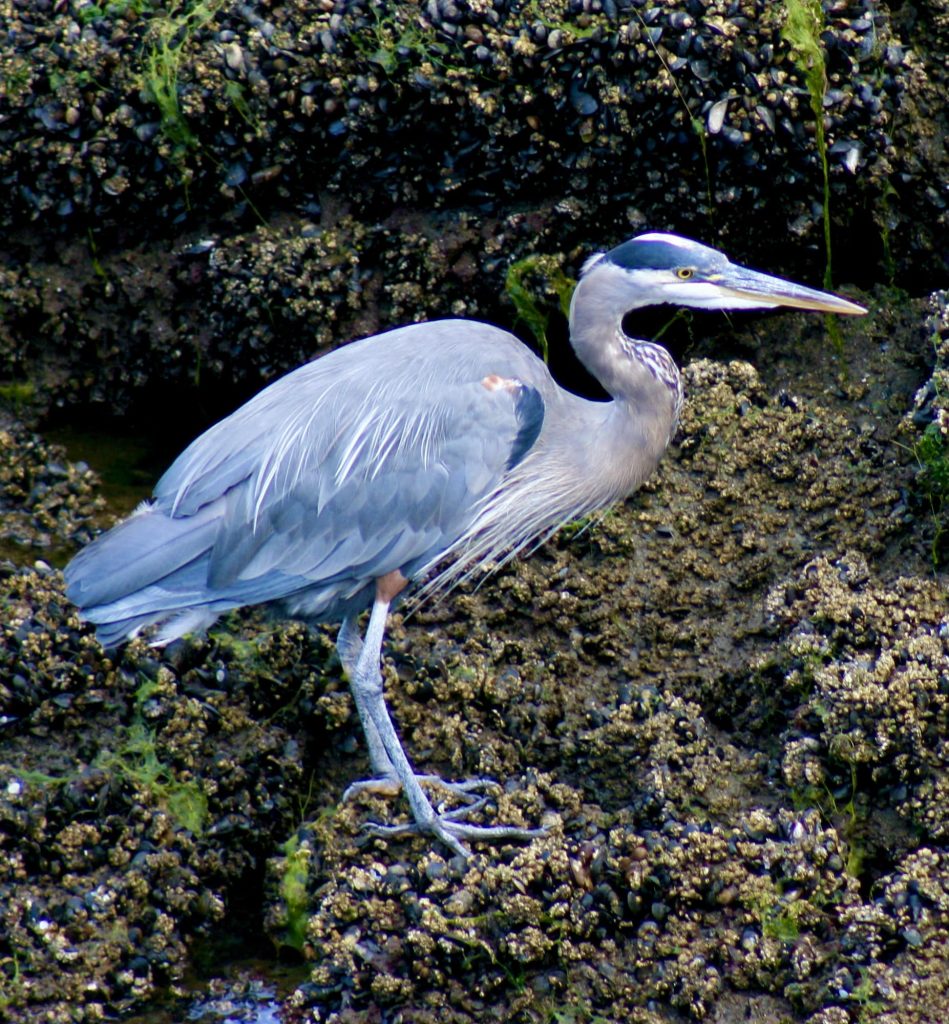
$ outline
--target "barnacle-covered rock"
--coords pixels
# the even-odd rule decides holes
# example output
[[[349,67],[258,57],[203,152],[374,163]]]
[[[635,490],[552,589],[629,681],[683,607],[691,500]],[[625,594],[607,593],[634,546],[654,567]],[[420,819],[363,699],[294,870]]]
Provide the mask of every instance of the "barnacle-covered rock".
[[[912,406],[900,424],[902,440],[913,452],[917,465],[915,485],[909,495],[910,504],[931,535],[931,552],[934,569],[945,561],[949,536],[949,424],[949,305],[949,292],[938,291],[929,296],[929,311],[921,326],[921,334],[931,346],[934,357],[932,372],[916,392]]]
[[[866,813],[879,814],[889,804],[932,841],[943,844],[949,836],[949,763],[942,739],[949,725],[949,638],[943,589],[934,581],[910,577],[885,584],[873,578],[863,556],[851,553],[834,560],[822,557],[807,565],[796,579],[777,587],[768,598],[768,614],[777,626],[788,629],[779,661],[785,684],[802,701],[795,714],[783,768],[788,785],[802,793],[831,794],[843,788],[851,800],[863,790]]]
[[[826,910],[859,905],[856,881],[839,871],[841,848],[835,832],[821,828],[816,815],[751,813],[727,827],[665,819],[658,829],[636,827],[624,813],[612,819],[585,806],[567,786],[552,786],[550,777],[535,777],[525,789],[497,801],[509,817],[519,806],[546,807],[551,833],[523,848],[476,856],[466,865],[427,853],[405,866],[388,867],[369,849],[354,851],[348,821],[307,829],[300,842],[320,851],[305,876],[311,910],[304,947],[315,962],[311,980],[298,991],[297,1000],[326,1014],[339,1006],[398,1005],[403,1012],[460,1021],[474,1020],[499,998],[519,1012],[535,1013],[568,996],[608,1020],[635,1019],[648,1006],[665,1005],[700,1020],[708,1015],[726,986],[769,992],[800,1005],[816,1004],[836,950],[834,925]],[[286,876],[287,862],[275,859],[269,867],[275,894]]]
[[[418,218],[481,218],[483,236],[469,236],[453,261],[476,279],[467,311],[491,316],[508,262],[538,251],[578,253],[645,227],[672,228],[719,240],[734,256],[795,275],[822,250],[825,218],[834,237],[836,267],[866,283],[880,270],[915,289],[939,279],[948,209],[935,183],[945,179],[944,14],[941,0],[921,5],[912,19],[870,0],[842,0],[823,6],[823,24],[813,26],[824,74],[807,78],[816,58],[800,41],[793,47],[784,5],[755,1],[544,0],[530,5],[474,2],[393,3],[367,0],[137,4],[3,0],[0,6],[0,189],[4,190],[0,296],[11,274],[23,278],[0,340],[0,357],[62,402],[91,401],[120,409],[156,375],[179,389],[200,374],[206,327],[200,263],[170,259],[209,235],[223,242],[264,225],[317,220],[329,232],[349,215],[377,242],[386,229],[406,230],[406,211]],[[426,312],[427,269],[390,304],[393,316],[413,318]],[[366,274],[397,265],[401,245],[371,245],[360,268]],[[497,239],[495,229],[515,208],[530,221],[533,237]],[[141,288],[163,292],[163,315],[138,319]],[[272,367],[260,350],[240,344],[250,377]],[[159,268],[141,252],[142,237],[157,240],[164,262]],[[352,323],[390,325],[387,306]],[[819,105],[825,151],[818,144],[813,104]],[[346,341],[343,318],[330,341]],[[825,162],[830,206],[823,207]]]
[[[246,374],[251,388],[347,339],[364,336],[398,324],[447,316],[466,316],[481,309],[487,298],[471,255],[485,246],[476,219],[462,214],[423,226],[409,218],[394,218],[390,225],[370,228],[351,217],[343,217],[331,228],[322,229],[310,223],[282,223],[224,239],[194,260],[202,266],[202,285],[211,314],[193,341],[207,372],[224,375],[230,366],[232,380]]]
[[[696,224],[727,210],[720,231],[751,210],[766,221],[777,214],[781,228],[818,240],[824,155],[818,152],[805,69],[813,56],[793,49],[784,8],[757,0],[665,3],[546,0],[526,6],[495,3],[388,4],[375,0],[159,7],[140,12],[132,5],[24,5],[6,0],[5,100],[9,113],[0,129],[0,172],[11,187],[13,218],[120,219],[131,209],[184,215],[196,200],[205,212],[289,199],[311,201],[320,189],[331,188],[366,208],[380,203],[474,205],[493,195],[516,201],[544,191],[587,196],[588,212],[601,223],[602,197],[654,222]],[[918,183],[936,179],[937,148],[904,158],[892,143],[896,130],[912,132],[914,114],[932,124],[939,114],[923,101],[942,71],[924,36],[865,0],[830,4],[812,35],[823,47],[820,105],[833,195],[852,210],[856,195],[866,217],[886,203],[893,241],[906,233],[901,203],[918,216],[924,197],[890,196],[902,170]],[[778,181],[783,194],[781,207],[765,201]]]
[[[934,361],[933,374],[919,389],[914,397],[912,408],[908,413],[904,425],[906,433],[912,436],[922,429],[935,426],[940,436],[949,435],[949,407],[946,396],[949,392],[949,292],[940,290],[933,293],[929,298],[929,311],[920,329],[932,347]]]
[[[103,510],[105,504],[96,492],[97,476],[85,463],[70,461],[62,449],[48,445],[37,435],[25,429],[15,420],[0,416],[0,543],[20,549],[24,554],[31,549],[50,553],[49,549],[62,547],[91,539],[89,526],[94,516]]]
[[[93,1021],[139,1006],[183,977],[193,941],[221,923],[230,894],[245,886],[272,831],[286,831],[296,811],[288,795],[299,779],[299,748],[280,723],[282,702],[292,698],[320,721],[321,684],[313,637],[300,630],[214,651],[205,643],[184,644],[162,660],[140,642],[129,646],[121,657],[106,655],[63,600],[61,574],[42,565],[34,570],[15,570],[8,564],[0,569],[0,993],[14,1020]],[[272,664],[287,687],[263,685]]]
[[[854,981],[845,1003],[858,1020],[862,1006],[873,1006],[875,1019],[886,1024],[923,1024],[940,1018],[949,999],[949,979],[945,969],[949,923],[949,867],[944,849],[923,847],[900,860],[891,871],[877,881],[872,900],[846,908],[841,916],[841,967],[837,979]],[[822,1022],[825,1018],[818,1014],[807,1024]]]

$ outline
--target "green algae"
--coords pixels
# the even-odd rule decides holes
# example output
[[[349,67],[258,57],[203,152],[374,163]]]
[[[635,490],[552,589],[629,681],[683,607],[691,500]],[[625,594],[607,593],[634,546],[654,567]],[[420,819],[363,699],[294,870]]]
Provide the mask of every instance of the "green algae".
[[[0,403],[10,408],[15,412],[21,411],[29,406],[36,396],[36,386],[34,382],[27,380],[12,380],[0,382]]]
[[[827,72],[824,51],[820,43],[820,36],[825,27],[824,16],[821,0],[786,0],[786,20],[781,34],[792,48],[792,56],[804,77],[815,126],[815,140],[822,173],[822,218],[825,254],[824,288],[832,291],[832,251],[830,202],[831,196],[828,151],[825,132],[823,102],[827,87]],[[826,330],[839,354],[843,353],[843,341],[838,319],[828,313],[825,317]]]
[[[557,257],[545,255],[531,255],[511,264],[505,276],[505,292],[514,304],[519,320],[527,326],[535,338],[545,362],[548,360],[548,333],[550,314],[543,308],[540,294],[555,297],[560,311],[564,317],[569,316],[570,302],[576,282],[565,274]]]
[[[172,766],[164,762],[160,756],[156,732],[145,724],[142,713],[143,704],[159,690],[158,684],[146,682],[136,691],[133,722],[118,732],[114,749],[102,751],[96,760],[96,766],[112,773],[150,795],[157,805],[165,809],[177,827],[199,836],[208,822],[208,799],[199,781],[182,777]]]
[[[913,452],[920,468],[916,482],[917,491],[929,507],[933,528],[933,535],[931,543],[931,558],[934,571],[938,570],[943,558],[949,515],[949,444],[940,424],[934,421],[925,428],[914,445]]]
[[[826,261],[824,277],[824,287],[829,290],[832,286],[832,258],[830,212],[830,184],[824,123],[823,102],[827,86],[827,76],[824,52],[820,44],[820,36],[825,27],[823,10],[820,0],[785,0],[786,18],[782,33],[783,37],[792,48],[793,59],[803,74],[815,123],[815,138],[822,169],[823,185],[823,225]]]
[[[311,868],[312,850],[308,843],[302,842],[298,836],[293,836],[280,847],[283,857],[283,869],[279,879],[278,892],[285,916],[285,924],[280,937],[280,943],[301,952],[306,941],[306,931],[311,911],[308,889]]]

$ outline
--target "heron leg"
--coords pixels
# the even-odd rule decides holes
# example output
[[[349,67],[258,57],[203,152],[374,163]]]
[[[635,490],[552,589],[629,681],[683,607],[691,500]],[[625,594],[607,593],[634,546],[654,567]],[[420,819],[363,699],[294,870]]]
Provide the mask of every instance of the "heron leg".
[[[358,629],[355,616],[350,615],[343,619],[337,638],[337,651],[344,669],[350,679],[354,674],[356,665],[363,647],[363,642]]]
[[[380,738],[378,730],[373,720],[360,713],[374,778],[352,783],[343,794],[343,801],[350,799],[361,792],[369,792],[389,796],[396,796],[401,791],[401,782]],[[355,678],[357,664],[363,648],[363,641],[358,629],[355,616],[349,616],[343,619],[337,639],[337,650],[342,664],[350,681]],[[474,803],[473,794],[498,785],[494,780],[478,778],[454,782],[449,782],[434,774],[415,774],[420,783],[444,789],[463,800]]]
[[[360,658],[364,650],[364,645],[354,616],[347,616],[342,622],[337,640],[337,650],[342,664],[351,682],[351,686],[365,736],[373,774],[381,783],[380,788],[388,787],[392,792],[397,792],[399,784],[397,773],[379,735],[378,729],[372,717],[364,713],[356,693],[355,681]],[[352,795],[350,786],[344,795],[344,799]],[[379,672],[378,657],[376,663],[376,671]],[[381,674],[379,683],[381,687]]]
[[[372,609],[364,641],[351,678],[351,688],[356,706],[367,735],[367,743],[378,742],[410,806],[414,825],[394,826],[371,825],[373,831],[383,835],[400,835],[412,832],[423,832],[434,836],[463,857],[469,856],[462,839],[487,840],[510,838],[531,838],[544,834],[544,829],[530,830],[504,826],[494,827],[471,825],[456,819],[464,815],[454,811],[439,816],[425,794],[401,744],[385,704],[380,659],[389,601],[377,596]],[[477,807],[472,806],[462,811],[469,813]]]

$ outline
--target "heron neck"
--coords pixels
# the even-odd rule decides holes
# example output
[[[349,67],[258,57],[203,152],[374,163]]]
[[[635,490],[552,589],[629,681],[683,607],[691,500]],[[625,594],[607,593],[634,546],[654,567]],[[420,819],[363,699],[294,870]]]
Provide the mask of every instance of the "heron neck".
[[[570,313],[570,341],[580,361],[616,401],[628,405],[641,416],[666,420],[670,430],[674,428],[681,400],[679,371],[668,352],[659,345],[629,338],[622,329],[623,315],[640,305],[630,300],[629,288],[622,289],[619,282],[605,276],[592,275],[581,280],[574,293]]]

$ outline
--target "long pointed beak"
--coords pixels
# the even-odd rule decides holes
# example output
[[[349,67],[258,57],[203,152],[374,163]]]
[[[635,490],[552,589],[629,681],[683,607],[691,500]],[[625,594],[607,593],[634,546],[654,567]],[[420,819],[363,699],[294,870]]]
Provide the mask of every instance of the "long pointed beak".
[[[725,271],[708,279],[716,288],[722,299],[734,299],[739,303],[765,307],[779,306],[849,315],[861,315],[867,312],[864,307],[829,293],[799,285],[783,279],[731,264]]]

